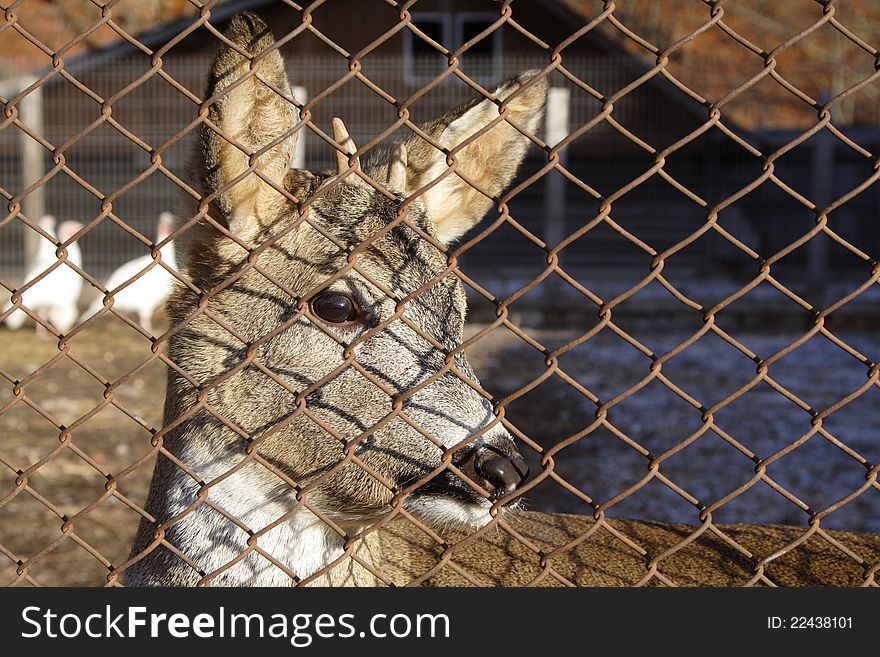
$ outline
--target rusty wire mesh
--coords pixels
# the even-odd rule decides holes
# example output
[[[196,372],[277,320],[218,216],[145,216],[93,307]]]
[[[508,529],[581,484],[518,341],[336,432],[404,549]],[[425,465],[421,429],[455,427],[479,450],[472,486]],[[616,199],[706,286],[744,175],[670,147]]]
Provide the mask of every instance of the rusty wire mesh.
[[[822,541],[857,566],[861,584],[875,586],[880,562],[827,531],[822,521],[854,500],[879,493],[878,465],[827,429],[825,420],[865,394],[877,394],[880,365],[827,327],[830,316],[879,283],[880,268],[873,254],[836,232],[828,216],[873,186],[880,174],[877,157],[832,122],[833,110],[880,77],[880,52],[837,18],[838,2],[817,0],[811,22],[769,51],[753,43],[725,22],[725,1],[695,0],[688,11],[702,17],[698,28],[662,46],[631,30],[614,2],[595,3],[583,25],[559,43],[545,43],[517,18],[515,2],[496,3],[494,23],[456,48],[434,40],[412,22],[415,2],[387,2],[400,16],[394,27],[355,53],[325,36],[313,23],[312,15],[325,1],[303,6],[284,1],[301,16],[300,24],[288,34],[276,34],[276,49],[307,33],[323,42],[348,69],[332,84],[297,106],[302,119],[290,132],[308,132],[336,150],[332,136],[313,117],[332,94],[356,80],[395,110],[398,119],[357,147],[362,157],[403,128],[427,138],[410,114],[421,98],[453,77],[476,95],[491,98],[491,88],[469,77],[458,62],[469,49],[498,29],[514,30],[544,53],[541,76],[558,75],[597,101],[600,108],[559,143],[547,144],[538,133],[526,135],[544,161],[493,201],[495,209],[474,233],[448,249],[448,269],[397,303],[395,315],[370,330],[371,335],[404,318],[405,305],[446,275],[454,274],[494,309],[494,317],[445,358],[446,366],[425,383],[449,372],[491,397],[456,367],[455,354],[502,330],[511,332],[544,358],[545,371],[494,402],[496,420],[468,440],[473,441],[499,421],[540,459],[540,468],[521,493],[549,483],[567,490],[596,521],[584,533],[550,550],[542,549],[499,513],[489,525],[451,543],[399,504],[404,495],[447,468],[467,481],[440,440],[404,416],[401,395],[358,363],[353,348],[322,327],[344,350],[345,357],[331,373],[303,389],[295,389],[258,361],[258,347],[311,312],[307,298],[282,289],[298,302],[296,313],[271,333],[251,343],[203,302],[198,310],[248,346],[245,356],[199,394],[248,367],[255,367],[296,399],[298,410],[346,446],[339,466],[354,462],[394,492],[393,512],[363,532],[367,534],[402,516],[438,546],[438,564],[413,578],[414,584],[426,581],[442,567],[451,567],[467,582],[482,582],[455,561],[462,550],[501,529],[531,553],[539,573],[527,583],[572,582],[553,563],[604,532],[645,563],[643,576],[631,584],[676,584],[676,573],[664,564],[703,536],[716,536],[751,563],[753,575],[742,584],[774,584],[766,569],[773,560],[808,541]],[[161,267],[197,295],[211,296],[161,258],[161,247],[205,221],[235,242],[239,239],[208,214],[211,198],[202,198],[183,173],[166,166],[163,155],[205,125],[213,99],[186,87],[164,69],[163,56],[196,30],[231,45],[211,20],[220,3],[189,0],[194,18],[160,47],[147,47],[116,20],[126,9],[122,1],[92,2],[101,16],[59,50],[42,43],[17,17],[24,0],[5,4],[0,40],[13,33],[44,53],[46,66],[36,81],[6,99],[0,131],[22,131],[45,150],[53,164],[38,180],[24,181],[18,191],[0,184],[7,210],[0,227],[20,224],[57,245],[57,262],[36,277],[19,285],[3,282],[13,304],[0,319],[20,309],[58,339],[50,358],[36,364],[0,362],[0,372],[10,393],[0,409],[8,417],[24,406],[41,417],[56,434],[56,447],[37,455],[5,453],[0,443],[0,464],[12,477],[0,496],[0,511],[27,498],[48,512],[45,531],[18,541],[15,550],[4,544],[16,529],[3,528],[0,553],[11,570],[10,584],[40,584],[41,566],[60,554],[87,554],[111,586],[121,585],[122,573],[144,555],[105,555],[101,537],[92,540],[81,528],[110,507],[123,510],[130,531],[141,517],[154,521],[139,499],[124,491],[126,480],[149,469],[157,454],[164,454],[200,484],[199,502],[220,514],[229,514],[208,495],[215,484],[163,448],[163,437],[185,418],[166,426],[147,419],[123,391],[140,377],[156,379],[156,367],[170,368],[197,387],[198,383],[164,353],[168,339],[186,329],[191,317],[155,336],[109,302],[99,314],[63,334],[22,302],[22,294],[60,267],[70,267],[101,295],[111,293],[96,276],[69,259],[69,246],[110,221],[150,251],[153,261],[136,276]],[[787,80],[776,66],[780,56],[820,28],[831,29],[864,53],[875,71],[826,100],[811,97]],[[872,173],[846,193],[821,204],[794,189],[775,174],[775,162],[816,134],[828,133],[868,164]],[[761,173],[727,197],[710,203],[663,168],[669,158],[708,131],[718,131],[761,163]],[[827,339],[865,371],[865,382],[826,408],[815,408],[771,375],[773,365],[813,338]],[[772,477],[767,468],[810,440],[828,442],[864,470],[864,482],[839,500],[817,510]],[[725,229],[718,215],[764,184],[773,184],[814,217],[813,227],[774,253],[760,253]],[[704,213],[700,227],[663,250],[655,248],[614,219],[615,204],[654,176],[662,179]],[[829,238],[862,262],[869,275],[848,293],[816,306],[773,274],[778,262],[818,237]],[[748,282],[712,305],[690,296],[665,275],[666,262],[709,233],[720,236],[754,266]],[[771,80],[816,115],[811,125],[770,152],[760,149],[725,122],[725,107],[754,86]],[[810,314],[810,326],[801,336],[762,356],[722,327],[719,315],[764,283]],[[611,229],[651,259],[639,281],[610,297],[596,294],[560,261],[567,247],[601,227]],[[756,486],[767,486],[805,519],[806,526],[771,555],[741,544],[712,519],[715,512]],[[644,460],[643,477],[606,499],[596,498],[557,472],[566,450],[601,430],[607,430]],[[551,173],[558,173],[597,202],[599,210],[558,243],[547,243],[512,217],[509,202]],[[312,412],[305,398],[346,368],[354,368],[393,400],[391,413],[360,436],[347,441]],[[717,422],[717,413],[757,386],[767,386],[809,416],[810,428],[770,454],[751,451],[748,438]],[[664,372],[664,365],[708,335],[714,335],[758,366],[754,375],[710,406],[703,403]],[[614,408],[655,381],[689,404],[700,426],[658,454],[616,426],[609,416]],[[704,117],[700,125],[664,148],[654,147],[618,120],[614,105],[659,78],[676,87]],[[550,445],[534,441],[505,415],[505,408],[553,377],[560,379],[595,406],[594,421]],[[403,490],[359,458],[354,449],[368,434],[400,418],[444,451],[441,466]],[[706,31],[723,32],[728,48],[749,51],[760,71],[719,98],[705,98],[670,72],[670,60]],[[512,227],[544,254],[543,271],[511,293],[498,297],[460,266],[458,261],[502,224]],[[602,194],[564,166],[559,152],[586,134],[601,129],[615,131],[653,160],[653,164],[610,194]],[[710,432],[754,463],[754,475],[715,500],[702,499],[663,471],[665,463]],[[605,513],[657,482],[693,507],[700,522],[671,545],[651,546],[612,525]],[[608,398],[595,393],[559,364],[563,355],[609,331],[643,354],[649,369],[638,381]],[[65,56],[101,29],[108,29],[149,58],[150,67],[106,97],[96,93],[65,67]],[[362,64],[376,48],[408,31],[449,60],[444,70],[407,97],[394,97],[365,74]],[[560,345],[550,348],[511,319],[519,299],[554,280],[595,311],[597,321]],[[193,104],[189,125],[164,143],[147,142],[114,116],[114,105],[156,76]],[[701,326],[660,354],[615,321],[615,311],[651,284],[660,284]],[[582,37],[600,29],[611,30],[622,47],[652,62],[638,77],[612,93],[601,93],[566,68],[566,51]],[[32,91],[58,77],[92,100],[101,111],[93,121],[63,140],[51,142],[21,119],[17,107]],[[115,213],[113,204],[152,176],[161,176],[198,203],[198,213],[181,217],[173,235],[159,243]],[[149,157],[149,167],[115,190],[101,189],[68,165],[66,153],[108,126]],[[100,212],[63,243],[41,229],[22,209],[29,195],[58,176],[74,181],[100,204]],[[248,440],[251,446],[235,470],[258,462],[298,492],[298,503],[277,520],[280,524],[305,506],[346,539],[344,553],[389,584],[387,574],[354,552],[361,535],[351,537],[309,502],[308,490],[260,455],[258,446],[284,425],[253,436],[216,412],[215,420]],[[76,354],[79,340],[102,341],[94,323],[111,316],[149,344],[149,354],[129,356],[112,377],[103,373],[110,366]],[[67,366],[96,390],[94,405],[68,422],[32,391],[52,367]],[[106,409],[115,409],[120,432],[139,425],[145,449],[114,470],[85,446],[91,423]],[[105,488],[92,502],[75,509],[40,492],[40,475],[54,462],[85,464]],[[255,532],[228,518],[250,533],[247,550],[221,569],[206,573],[188,561],[207,584],[252,552],[262,556],[300,585],[315,581],[339,560],[307,577],[299,577],[260,545],[260,537],[276,525]],[[384,286],[358,265],[358,254],[401,222],[441,249],[445,247],[407,220],[407,208],[425,189],[402,202],[396,220],[349,253],[350,267],[381,290]],[[246,266],[273,280],[258,259],[282,234],[251,248]],[[186,558],[164,538],[165,525],[157,528],[156,543]],[[291,228],[309,220],[307,198]],[[116,515],[105,521],[123,534]],[[353,167],[346,176],[369,178]],[[215,412],[206,403],[197,410]]]

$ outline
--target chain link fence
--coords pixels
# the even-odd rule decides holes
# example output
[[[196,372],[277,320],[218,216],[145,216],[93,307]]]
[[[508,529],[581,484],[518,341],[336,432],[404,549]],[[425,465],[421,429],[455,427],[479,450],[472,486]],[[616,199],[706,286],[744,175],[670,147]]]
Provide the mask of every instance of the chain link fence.
[[[880,76],[880,52],[832,1],[803,2],[809,13],[769,36],[743,32],[732,3],[705,0],[683,3],[688,30],[646,35],[635,25],[645,3],[487,2],[479,9],[426,2],[375,2],[376,24],[346,38],[343,2],[181,2],[161,29],[126,31],[124,2],[83,2],[95,18],[62,44],[43,42],[24,2],[3,3],[0,52],[18,42],[35,54],[8,68],[0,86],[0,191],[7,205],[0,226],[2,305],[0,339],[0,578],[12,585],[120,584],[158,550],[173,555],[202,584],[223,583],[244,566],[272,571],[273,583],[336,583],[331,572],[351,561],[375,584],[797,584],[783,565],[802,558],[817,566],[809,583],[875,586],[880,557],[877,319],[880,122],[836,124],[835,109],[869,119]],[[493,207],[472,232],[450,246],[440,243],[406,212],[437,183],[428,183],[404,200],[387,226],[350,244],[326,234],[349,264],[323,277],[322,290],[355,273],[392,301],[395,309],[350,344],[314,316],[315,291],[291,290],[271,267],[271,254],[295,227],[321,228],[308,212],[322,195],[295,198],[256,166],[276,142],[248,146],[247,137],[225,133],[209,116],[224,95],[204,91],[215,49],[237,47],[223,32],[235,10],[264,11],[277,41],[265,52],[246,53],[255,66],[280,50],[295,91],[284,101],[296,108],[297,168],[332,169],[340,151],[350,168],[339,175],[394,200],[387,187],[353,164],[414,133],[444,154],[452,177],[460,147],[444,148],[422,123],[470,100],[488,98],[528,141],[528,153],[516,179],[498,194],[461,174]],[[492,402],[492,421],[462,439],[465,447],[501,425],[514,437],[533,474],[518,491],[535,512],[500,514],[500,504],[455,461],[456,450],[407,415],[405,400],[449,376]],[[238,180],[209,195],[197,186],[193,157],[200,130],[211,130],[250,157],[247,169],[297,206],[290,228],[248,244],[210,209]],[[404,506],[405,496],[450,472],[489,500],[492,519],[478,530],[449,530]],[[399,294],[368,267],[370,250],[400,226],[446,253],[446,268]],[[441,356],[442,366],[404,385],[358,360],[355,347],[403,322]],[[266,348],[296,322],[306,322],[339,346],[339,365],[297,386],[267,363]],[[211,303],[245,275],[262,276],[289,307],[278,328],[253,336]],[[414,482],[393,481],[368,456],[373,435],[401,425],[436,447],[441,463]],[[458,277],[468,292],[470,323],[460,344],[446,345],[405,314],[447,276]],[[389,409],[347,436],[325,418],[323,393],[348,369],[382,392]],[[296,422],[309,422],[337,442],[340,460],[312,479],[263,451]],[[213,408],[230,380],[253,373],[294,406],[258,429]],[[236,465],[219,471],[164,444],[198,413],[243,442]],[[384,512],[353,530],[317,491],[347,466],[390,498]],[[828,94],[807,92],[786,76],[786,57],[799,48],[802,70],[817,68],[825,50],[804,45],[821,39],[842,43],[867,72],[828,84]],[[341,546],[332,560],[298,573],[278,552],[277,531],[312,515]],[[504,78],[532,69],[550,87],[545,121],[537,131],[518,128],[493,90]],[[208,226],[245,249],[239,269],[211,278],[182,263],[186,241]],[[270,472],[283,491],[259,526],[234,512],[223,486],[255,470]],[[195,490],[192,504],[165,518],[143,504],[156,458],[167,460]],[[168,348],[207,323],[229,351],[221,371],[203,380]],[[701,94],[698,73],[677,66],[712,35],[714,52],[747,64],[738,83]],[[221,517],[236,534],[219,559],[176,539],[187,518]],[[765,130],[749,123],[756,90],[810,116]],[[151,325],[153,289],[167,290],[200,298],[190,314]],[[178,417],[161,412],[167,371],[197,394],[199,403]],[[370,539],[384,534],[395,556],[403,565],[370,558]],[[331,116],[345,119],[355,150],[331,135]],[[129,553],[140,522],[151,528],[151,541]],[[158,215],[176,212],[174,229],[163,233]],[[109,45],[68,58],[99,37]],[[542,19],[566,36],[548,42]],[[483,385],[458,360],[466,352]]]

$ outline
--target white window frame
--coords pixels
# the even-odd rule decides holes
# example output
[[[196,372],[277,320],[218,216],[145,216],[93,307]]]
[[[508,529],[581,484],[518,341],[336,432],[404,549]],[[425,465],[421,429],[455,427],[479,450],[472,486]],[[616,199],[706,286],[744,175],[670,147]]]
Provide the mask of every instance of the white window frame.
[[[490,24],[497,19],[498,15],[491,12],[463,11],[461,12],[412,12],[412,22],[416,23],[420,21],[440,23],[442,35],[440,43],[448,48],[456,48],[464,42],[464,23],[482,21]],[[432,79],[415,73],[413,51],[414,39],[420,39],[408,28],[403,35],[403,50],[404,80],[407,85],[424,85]],[[492,40],[492,82],[499,82],[503,75],[503,36],[500,29],[496,29],[488,38]],[[486,81],[482,76],[478,76],[478,80]]]
[[[479,21],[491,24],[498,19],[499,15],[491,12],[464,11],[455,13],[453,17],[454,23],[454,42],[457,48],[464,43],[464,22],[474,22]],[[503,39],[502,26],[501,25],[485,38],[492,39],[492,69],[490,82],[500,82],[503,75]],[[466,52],[463,57],[468,57]]]
[[[413,44],[415,39],[421,39],[410,29],[405,29],[403,35],[404,39],[403,48],[404,80],[407,85],[424,85],[432,79],[415,73],[414,68]],[[439,22],[442,26],[440,43],[448,48],[453,41],[453,22],[452,15],[448,12],[412,12],[411,23],[426,22]],[[438,56],[442,55],[438,51]]]

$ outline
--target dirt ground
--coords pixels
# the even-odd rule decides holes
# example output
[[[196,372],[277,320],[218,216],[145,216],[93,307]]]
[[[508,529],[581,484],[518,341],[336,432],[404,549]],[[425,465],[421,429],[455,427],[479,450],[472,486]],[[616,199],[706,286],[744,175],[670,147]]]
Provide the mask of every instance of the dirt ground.
[[[28,564],[28,574],[42,585],[100,585],[106,582],[109,565],[124,562],[140,515],[112,496],[74,522],[74,532],[62,533],[62,523],[103,496],[107,479],[150,451],[150,428],[160,428],[165,382],[164,364],[151,359],[150,342],[118,320],[109,317],[71,340],[70,354],[81,361],[91,373],[64,356],[26,384],[28,403],[13,403],[12,381],[24,379],[59,355],[55,341],[38,338],[28,327],[15,333],[0,327],[0,332],[0,480],[0,585],[15,580],[19,561]],[[561,451],[554,459],[554,473],[600,504],[645,480],[651,460],[699,429],[701,413],[655,379],[609,409],[608,420],[617,432],[598,427]],[[867,467],[858,461],[880,462],[880,390],[875,386],[825,420],[824,426],[850,453],[818,434],[768,467],[768,476],[817,511],[864,485]],[[715,414],[716,421],[729,436],[764,459],[810,430],[810,415],[763,382]],[[773,379],[821,411],[865,383],[867,368],[820,335],[771,367]],[[707,506],[755,476],[755,462],[710,430],[662,464],[660,472]],[[544,451],[592,424],[597,405],[570,384],[555,375],[507,406],[507,418]],[[651,360],[606,330],[560,358],[560,369],[605,403],[649,374]],[[708,407],[751,379],[756,364],[714,336],[707,336],[665,365],[663,375]],[[468,353],[483,384],[500,399],[547,371],[543,354],[503,328],[481,339]],[[804,525],[809,514],[760,480],[712,514],[717,522],[771,522]],[[654,477],[608,510],[609,515],[698,524],[700,510]],[[880,491],[874,486],[824,520],[822,525],[843,529],[880,532]],[[529,509],[592,514],[593,507],[549,478],[527,495]],[[687,337],[685,330],[660,330],[633,325],[629,330],[659,355]],[[153,463],[146,462],[119,481],[119,491],[138,505],[144,501]],[[798,334],[748,333],[736,337],[766,359]],[[880,340],[874,334],[856,333],[839,337],[877,363]],[[569,330],[528,329],[529,334],[551,350],[577,335]],[[105,403],[104,386],[143,364],[141,369],[113,392],[113,404]],[[59,443],[59,426],[67,427],[87,417],[72,429],[69,445]],[[16,484],[17,474],[42,462],[28,477],[27,490]],[[534,473],[540,471],[540,455],[524,445]],[[626,442],[624,436],[651,453],[648,458]],[[469,335],[483,328],[471,325]]]
[[[89,552],[92,548],[114,565],[125,561],[139,518],[138,514],[113,497],[75,522],[74,536],[60,532],[63,521],[59,515],[71,517],[104,495],[107,478],[149,451],[151,434],[145,427],[160,428],[165,390],[165,366],[158,362],[149,363],[114,392],[114,401],[126,411],[105,402],[103,381],[112,382],[151,359],[150,342],[120,321],[109,317],[72,339],[69,353],[95,372],[101,382],[67,357],[61,358],[25,386],[32,406],[19,401],[0,415],[0,458],[7,467],[0,468],[0,505],[0,548],[7,557],[24,562],[51,546],[28,571],[41,585],[100,585],[106,581],[107,568]],[[15,332],[0,328],[0,366],[5,377],[21,380],[59,355],[56,340],[39,338],[27,327]],[[153,463],[146,463],[119,482],[119,490],[139,505],[144,502]],[[93,465],[59,442],[60,426],[67,426],[98,408],[97,412],[71,431],[70,445],[88,455]],[[28,492],[15,485],[16,471],[27,470],[52,453],[56,455],[28,476]],[[0,556],[0,584],[16,577],[16,564]],[[0,388],[0,409],[13,399],[12,385],[5,382]]]

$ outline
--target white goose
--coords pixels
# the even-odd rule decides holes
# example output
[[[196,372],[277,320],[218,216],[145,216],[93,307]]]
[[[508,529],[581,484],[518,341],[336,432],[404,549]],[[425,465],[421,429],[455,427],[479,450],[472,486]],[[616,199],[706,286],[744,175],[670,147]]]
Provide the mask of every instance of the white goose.
[[[158,264],[134,281],[130,280],[153,264],[153,258],[148,254],[127,262],[114,271],[104,285],[112,295],[114,308],[119,311],[135,313],[141,326],[152,333],[152,316],[162,303],[170,291],[174,278],[163,266]],[[173,232],[173,214],[164,211],[159,217],[156,244],[165,239]],[[173,241],[170,241],[160,249],[162,263],[176,270],[176,261]],[[104,297],[100,295],[82,315],[82,321],[100,311],[103,306]]]
[[[77,303],[83,284],[83,278],[71,267],[63,262],[41,280],[22,293],[22,304],[49,322],[58,331],[64,335],[75,323],[78,314]],[[44,231],[56,238],[56,243],[42,238],[37,251],[29,265],[23,280],[25,283],[34,279],[57,262],[56,253],[59,244],[69,239],[84,227],[80,223],[73,221],[65,221],[59,225],[57,238],[55,232],[55,218],[47,214],[37,222]],[[23,310],[16,309],[5,320],[6,325],[13,330],[19,329],[29,317]],[[81,250],[77,242],[72,242],[67,248],[67,261],[78,268],[82,266]],[[11,307],[11,302],[7,302],[3,307],[4,311]],[[37,327],[38,332],[42,332],[43,327],[38,322]]]

